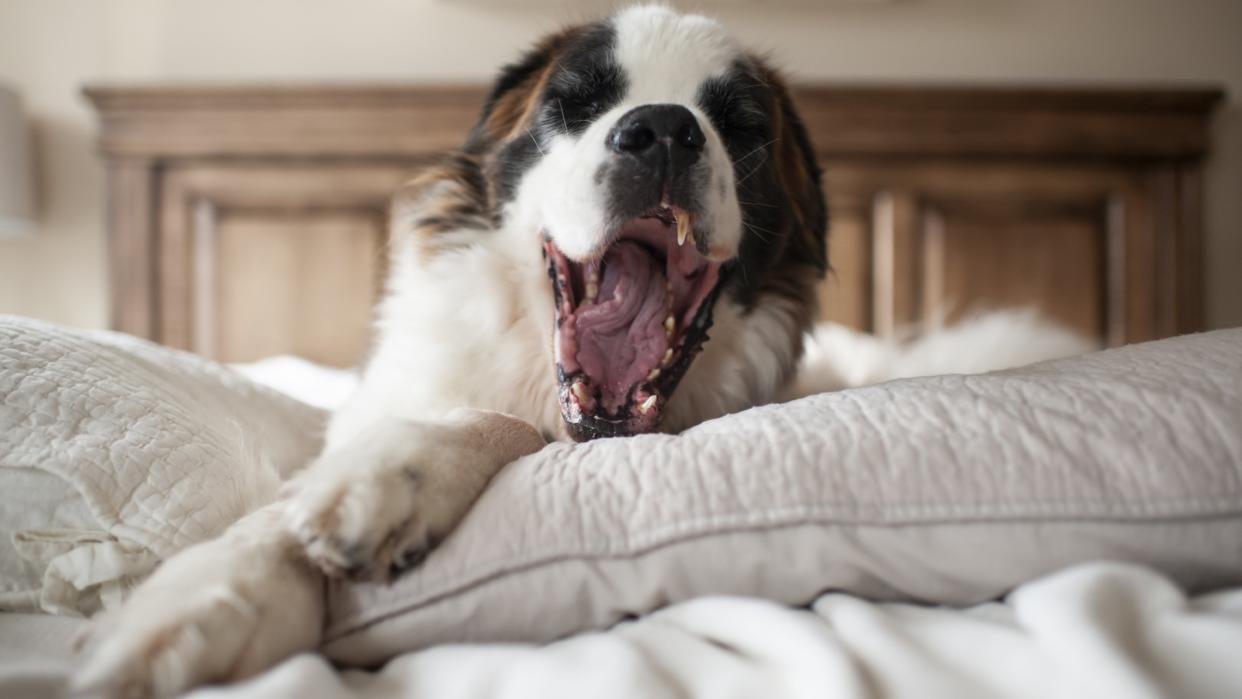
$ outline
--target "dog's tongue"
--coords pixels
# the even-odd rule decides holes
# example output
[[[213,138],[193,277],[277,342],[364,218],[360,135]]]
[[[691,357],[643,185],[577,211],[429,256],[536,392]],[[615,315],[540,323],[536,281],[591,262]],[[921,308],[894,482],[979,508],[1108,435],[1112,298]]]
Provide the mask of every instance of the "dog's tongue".
[[[583,305],[576,312],[577,362],[600,389],[603,406],[612,415],[626,401],[629,388],[644,378],[660,361],[668,345],[663,324],[668,312],[666,297],[667,282],[664,272],[664,264],[639,244],[623,241],[611,247],[604,259],[599,292],[596,303]]]

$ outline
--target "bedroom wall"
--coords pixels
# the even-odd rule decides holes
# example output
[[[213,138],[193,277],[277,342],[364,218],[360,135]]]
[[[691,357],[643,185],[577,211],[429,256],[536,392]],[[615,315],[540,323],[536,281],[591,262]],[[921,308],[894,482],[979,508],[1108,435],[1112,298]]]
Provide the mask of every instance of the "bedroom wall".
[[[85,327],[106,326],[106,264],[102,225],[102,173],[92,150],[92,117],[77,88],[91,81],[332,81],[480,81],[542,31],[610,3],[479,0],[83,0],[0,0],[0,79],[22,89],[34,119],[41,208],[38,229],[30,238],[0,241],[0,312],[20,313]],[[1206,274],[1208,323],[1215,328],[1242,324],[1242,190],[1242,15],[1242,4],[1234,0],[947,0],[921,0],[752,3],[723,1],[679,4],[721,15],[751,45],[767,49],[798,78],[833,80],[1030,83],[1191,81],[1224,85],[1232,95],[1214,127],[1218,156],[1209,164]]]

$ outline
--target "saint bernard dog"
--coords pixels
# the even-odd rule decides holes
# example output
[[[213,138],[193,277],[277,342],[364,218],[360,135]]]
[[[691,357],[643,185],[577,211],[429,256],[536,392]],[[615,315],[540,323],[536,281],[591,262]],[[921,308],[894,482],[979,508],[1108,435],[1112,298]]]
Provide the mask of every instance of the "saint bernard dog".
[[[78,689],[131,696],[168,696],[202,683],[232,680],[255,673],[320,641],[325,579],[334,575],[388,579],[416,563],[456,525],[499,468],[555,439],[585,440],[682,429],[727,413],[788,397],[806,334],[816,314],[814,288],[828,270],[825,205],[815,155],[783,80],[761,57],[744,50],[716,21],[655,6],[627,9],[605,21],[573,27],[548,37],[501,73],[462,149],[414,178],[394,199],[390,272],[377,320],[377,343],[356,396],[331,421],[323,455],[290,482],[279,500],[243,518],[218,539],[191,547],[163,564],[120,609],[93,622],[87,659],[74,681]]]

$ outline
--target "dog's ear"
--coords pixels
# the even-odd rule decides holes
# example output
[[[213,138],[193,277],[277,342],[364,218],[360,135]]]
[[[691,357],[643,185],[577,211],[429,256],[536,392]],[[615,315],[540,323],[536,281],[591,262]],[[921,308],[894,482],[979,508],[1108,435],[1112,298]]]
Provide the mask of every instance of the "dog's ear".
[[[826,235],[827,214],[815,152],[783,78],[760,58],[751,56],[748,67],[754,80],[752,85],[767,117],[766,141],[762,147],[737,156],[738,193],[747,230],[743,238],[738,262],[742,273],[734,276],[738,300],[746,306],[757,303],[762,296],[776,294],[800,309],[798,322],[803,326],[809,325],[815,314],[814,284],[827,273],[828,263]]]
[[[795,107],[785,80],[777,71],[760,61],[756,61],[760,80],[769,87],[772,102],[769,109],[772,120],[773,168],[787,199],[785,203],[792,219],[786,231],[787,243],[800,260],[811,263],[823,275],[828,265],[826,236],[828,221],[819,166],[806,129]]]
[[[503,67],[486,100],[482,111],[467,140],[466,151],[477,154],[488,152],[530,124],[549,74],[558,56],[569,42],[582,31],[580,27],[573,27],[546,37],[528,51],[517,61]]]

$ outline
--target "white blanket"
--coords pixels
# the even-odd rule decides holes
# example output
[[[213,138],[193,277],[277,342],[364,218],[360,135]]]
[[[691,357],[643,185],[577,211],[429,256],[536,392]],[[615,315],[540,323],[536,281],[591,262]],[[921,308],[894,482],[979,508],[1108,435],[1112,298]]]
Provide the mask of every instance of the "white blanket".
[[[397,657],[377,673],[337,672],[320,656],[302,654],[243,686],[197,692],[196,699],[258,699],[262,697],[405,697],[411,699],[526,698],[793,697],[846,699],[892,697],[960,699],[1001,697],[1138,699],[1163,697],[1236,699],[1242,689],[1242,589],[1189,600],[1171,583],[1150,571],[1132,566],[1096,564],[1079,567],[1020,587],[1004,603],[987,604],[962,611],[897,604],[870,603],[845,594],[824,594],[809,610],[793,609],[757,599],[712,596],[682,603],[602,633],[583,634],[542,647],[526,645],[477,645],[443,646]]]
[[[1174,586],[1148,569],[1116,564],[1086,564],[1021,586],[1004,601],[961,610],[868,602],[845,594],[824,594],[807,610],[740,597],[713,597],[684,602],[605,632],[582,634],[549,645],[501,644],[448,645],[397,657],[376,672],[339,671],[317,654],[302,654],[243,684],[194,691],[192,699],[357,698],[499,699],[729,697],[981,699],[994,697],[1145,699],[1237,699],[1242,676],[1237,654],[1242,645],[1242,589],[1188,599]],[[75,662],[66,649],[77,620],[46,616],[0,615],[0,696],[10,699],[58,697]]]

